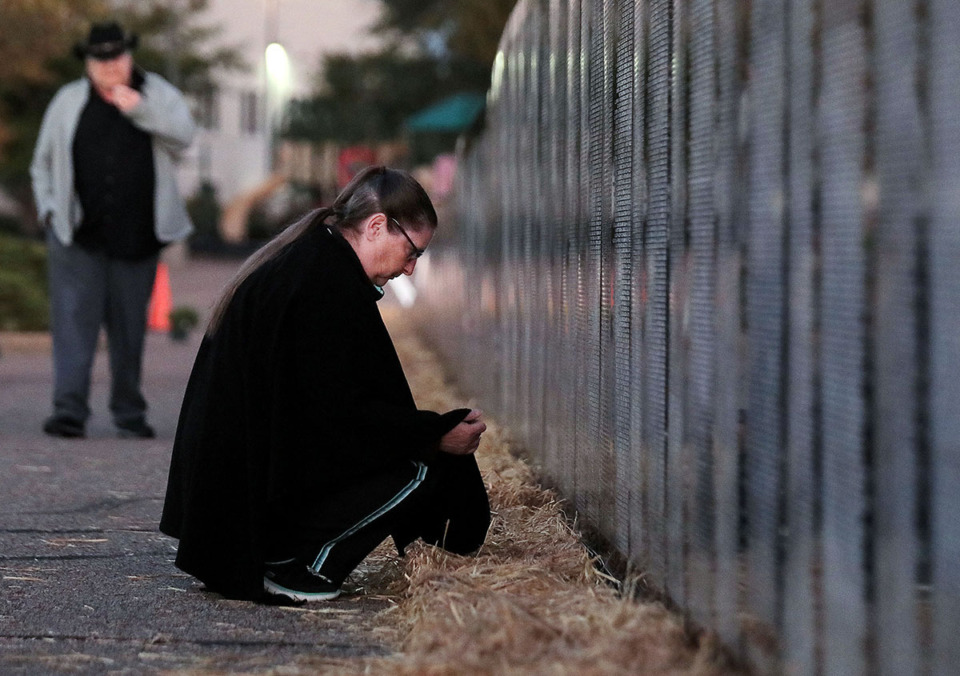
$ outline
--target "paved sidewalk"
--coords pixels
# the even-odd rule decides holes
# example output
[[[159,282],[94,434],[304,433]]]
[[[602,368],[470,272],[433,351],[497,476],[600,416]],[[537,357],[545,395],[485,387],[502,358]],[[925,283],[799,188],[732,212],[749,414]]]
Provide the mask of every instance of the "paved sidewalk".
[[[107,410],[108,377],[105,352],[98,353],[91,404],[94,411],[85,440],[56,440],[41,433],[42,420],[49,414],[50,384],[49,342],[41,335],[29,340],[0,337],[0,538],[0,673],[139,673],[185,669],[236,672],[307,663],[317,666],[329,659],[387,654],[390,650],[369,631],[371,615],[387,606],[386,600],[362,596],[348,597],[316,609],[271,607],[228,601],[204,591],[199,583],[174,568],[175,541],[157,532],[171,446],[182,396],[200,338],[197,330],[187,342],[173,342],[165,335],[149,334],[145,362],[145,393],[150,404],[149,419],[159,432],[156,440],[118,440]],[[192,261],[170,270],[174,304],[190,304],[205,312],[237,263]]]

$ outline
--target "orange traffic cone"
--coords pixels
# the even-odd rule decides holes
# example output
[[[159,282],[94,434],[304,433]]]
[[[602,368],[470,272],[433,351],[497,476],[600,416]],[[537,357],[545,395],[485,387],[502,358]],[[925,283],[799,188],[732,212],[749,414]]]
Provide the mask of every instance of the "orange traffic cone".
[[[168,267],[166,263],[159,262],[148,310],[147,327],[150,331],[168,332],[171,327],[169,315],[172,309],[172,296],[170,287]]]

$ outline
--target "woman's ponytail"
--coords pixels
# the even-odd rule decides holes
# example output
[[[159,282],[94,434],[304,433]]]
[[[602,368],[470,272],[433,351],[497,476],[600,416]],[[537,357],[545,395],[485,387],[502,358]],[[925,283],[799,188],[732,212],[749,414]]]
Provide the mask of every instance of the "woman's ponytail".
[[[322,207],[308,213],[298,221],[289,226],[252,255],[245,261],[226,285],[220,297],[214,307],[206,329],[206,334],[212,336],[219,327],[225,312],[236,291],[246,278],[262,265],[276,256],[287,246],[301,237],[315,225],[322,225],[328,219],[334,215],[334,209],[330,207]]]

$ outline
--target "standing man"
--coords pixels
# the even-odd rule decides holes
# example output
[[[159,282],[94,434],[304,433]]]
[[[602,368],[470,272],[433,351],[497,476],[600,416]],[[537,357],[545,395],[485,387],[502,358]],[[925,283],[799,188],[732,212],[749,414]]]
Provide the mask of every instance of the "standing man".
[[[75,55],[85,61],[86,77],[63,86],[56,94],[44,116],[31,167],[34,195],[39,218],[47,231],[54,371],[53,414],[44,422],[44,432],[57,437],[83,437],[90,412],[88,401],[92,363],[101,324],[106,328],[111,376],[110,410],[121,437],[154,438],[155,432],[146,421],[146,402],[141,391],[141,370],[147,311],[161,246],[189,235],[193,230],[175,179],[175,160],[191,143],[196,128],[183,95],[162,77],[136,68],[130,50],[137,45],[137,36],[126,34],[116,22],[93,24],[86,42],[75,45]]]

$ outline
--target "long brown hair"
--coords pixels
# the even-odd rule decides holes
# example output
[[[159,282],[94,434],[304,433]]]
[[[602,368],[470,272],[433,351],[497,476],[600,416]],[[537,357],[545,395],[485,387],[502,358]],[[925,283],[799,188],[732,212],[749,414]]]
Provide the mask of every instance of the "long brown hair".
[[[388,215],[387,226],[392,232],[397,230],[390,219],[396,219],[414,231],[437,227],[437,215],[430,199],[420,184],[406,172],[381,166],[373,166],[360,171],[340,193],[332,205],[311,211],[280,233],[246,260],[226,285],[213,310],[206,332],[211,336],[216,332],[237,289],[257,269],[314,228],[326,225],[327,220],[332,218],[330,225],[341,230],[356,230],[365,219],[378,212]]]

